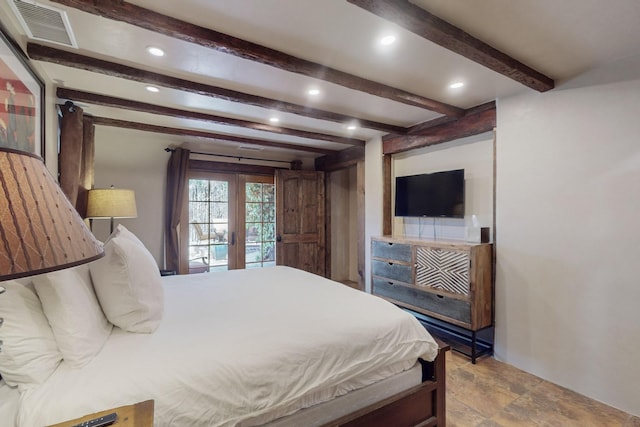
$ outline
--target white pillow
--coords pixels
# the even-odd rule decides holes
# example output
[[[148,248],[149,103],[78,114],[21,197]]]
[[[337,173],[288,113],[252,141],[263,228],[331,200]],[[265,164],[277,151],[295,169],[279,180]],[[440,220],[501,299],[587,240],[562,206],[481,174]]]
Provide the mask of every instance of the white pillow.
[[[97,300],[92,284],[88,265],[81,265],[77,267],[61,270],[41,275],[32,277],[35,288],[64,360],[73,367],[82,367],[90,361],[100,352],[111,332],[112,326],[105,317]]]
[[[5,288],[6,292],[0,295],[0,316],[5,320],[0,328],[0,339],[2,343],[0,354],[0,373],[6,383],[12,386],[18,386],[21,390],[42,383],[54,372],[61,361],[62,357],[50,326],[43,312],[41,304],[31,283],[25,284],[14,281],[0,282],[0,286]]]
[[[119,225],[104,245],[105,257],[91,263],[90,268],[96,294],[105,314],[110,322],[124,330],[131,332],[150,333],[154,332],[160,324],[164,308],[164,296],[162,282],[158,266],[154,258],[141,241],[123,226]]]

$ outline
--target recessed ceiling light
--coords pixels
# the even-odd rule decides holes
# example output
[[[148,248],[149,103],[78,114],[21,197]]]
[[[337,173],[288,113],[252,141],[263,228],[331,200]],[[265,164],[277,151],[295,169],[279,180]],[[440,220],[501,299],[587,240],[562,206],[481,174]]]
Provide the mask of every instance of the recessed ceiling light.
[[[458,81],[458,82],[451,83],[449,86],[449,88],[454,89],[460,88],[464,86],[465,85],[464,82],[462,82]]]
[[[380,44],[384,46],[388,46],[392,44],[396,41],[396,37],[393,35],[389,35],[382,37],[380,40]]]
[[[357,125],[353,124],[349,125],[347,127],[348,130],[355,130],[357,129]]]
[[[307,91],[308,95],[315,96],[319,95],[320,94],[320,90],[316,88],[312,88]]]
[[[147,91],[155,93],[159,92],[159,88],[158,88],[154,86],[146,86],[146,90],[149,90]]]
[[[160,48],[153,46],[148,46],[146,49],[148,53],[149,53],[154,56],[161,57],[165,55],[165,51]]]
[[[277,117],[272,117],[268,120],[272,123],[277,123],[281,120]]]

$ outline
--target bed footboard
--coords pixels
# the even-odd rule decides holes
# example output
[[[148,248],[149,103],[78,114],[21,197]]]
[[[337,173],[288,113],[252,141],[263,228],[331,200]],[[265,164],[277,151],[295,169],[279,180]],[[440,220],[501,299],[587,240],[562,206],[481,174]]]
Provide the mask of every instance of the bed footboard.
[[[432,368],[432,378],[426,380],[417,386],[376,403],[327,424],[322,427],[386,427],[390,426],[399,427],[446,427],[446,419],[445,386],[446,382],[445,363],[445,354],[449,349],[448,345],[439,342],[440,346],[436,360],[430,364]]]

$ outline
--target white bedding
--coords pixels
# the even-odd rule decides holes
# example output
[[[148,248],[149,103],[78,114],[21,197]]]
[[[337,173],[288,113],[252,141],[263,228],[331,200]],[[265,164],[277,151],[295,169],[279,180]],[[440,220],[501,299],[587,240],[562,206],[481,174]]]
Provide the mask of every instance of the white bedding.
[[[6,384],[4,380],[0,380],[0,427],[14,427],[18,404],[19,394],[17,387],[11,387]]]
[[[135,334],[115,328],[101,352],[89,363],[81,368],[72,368],[63,361],[46,383],[21,395],[18,414],[19,426],[38,426],[52,424],[101,410],[149,399],[155,399],[155,426],[233,426],[250,419],[262,422],[294,411],[319,399],[326,400],[411,367],[418,357],[432,361],[437,353],[437,344],[413,317],[381,299],[299,270],[279,266],[269,268],[165,277],[165,310],[162,322],[154,334]]]

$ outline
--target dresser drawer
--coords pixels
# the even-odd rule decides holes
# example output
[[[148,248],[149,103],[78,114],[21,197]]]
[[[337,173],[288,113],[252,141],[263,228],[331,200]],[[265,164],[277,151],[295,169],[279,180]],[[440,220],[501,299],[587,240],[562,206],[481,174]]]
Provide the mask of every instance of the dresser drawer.
[[[405,244],[374,240],[372,242],[372,256],[375,257],[407,262],[411,262],[412,257],[411,244]]]
[[[392,299],[401,303],[405,303],[415,307],[423,309],[435,314],[449,318],[465,324],[471,324],[471,306],[468,302],[443,296],[401,285],[394,282],[378,278],[374,278],[372,282],[374,294]]]
[[[412,266],[407,265],[376,260],[372,260],[372,273],[374,276],[378,276],[395,281],[400,281],[406,283],[412,283]]]

